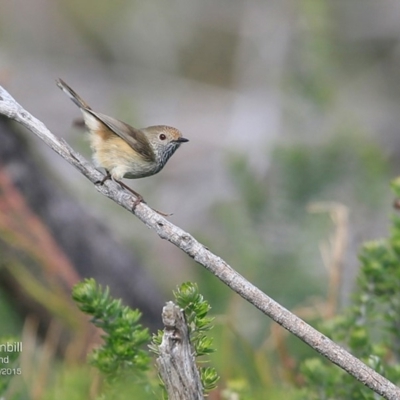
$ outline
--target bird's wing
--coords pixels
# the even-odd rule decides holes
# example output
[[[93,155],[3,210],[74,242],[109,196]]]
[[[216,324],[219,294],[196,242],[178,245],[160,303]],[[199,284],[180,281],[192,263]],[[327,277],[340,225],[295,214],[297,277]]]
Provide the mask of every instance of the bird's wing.
[[[85,111],[89,112],[91,114],[110,129],[114,133],[126,142],[147,161],[155,161],[155,155],[149,141],[144,133],[139,129],[137,129],[123,122],[109,116],[86,109]]]

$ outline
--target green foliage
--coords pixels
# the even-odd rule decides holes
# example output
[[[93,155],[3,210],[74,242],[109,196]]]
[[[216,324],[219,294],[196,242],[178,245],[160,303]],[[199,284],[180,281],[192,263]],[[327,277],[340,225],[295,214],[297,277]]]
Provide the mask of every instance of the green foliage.
[[[196,356],[200,356],[209,354],[215,351],[212,346],[212,338],[206,337],[206,332],[213,328],[211,324],[213,317],[206,317],[211,308],[209,304],[199,292],[197,285],[190,282],[185,282],[174,293],[176,304],[183,309],[190,332],[190,339],[195,351]]]
[[[141,313],[122,305],[121,300],[115,300],[110,296],[108,288],[104,289],[92,279],[87,279],[76,285],[73,290],[73,297],[82,311],[92,316],[92,322],[104,331],[103,339],[104,343],[101,347],[93,351],[90,357],[91,364],[99,369],[108,379],[107,398],[123,398],[122,393],[128,393],[127,388],[141,398],[145,398],[151,393],[159,392],[149,370],[150,358],[149,353],[142,347],[151,340],[148,331],[139,324]],[[174,294],[176,304],[183,309],[189,329],[191,342],[196,357],[207,355],[213,352],[212,341],[206,334],[212,327],[211,323],[212,319],[207,315],[211,307],[199,292],[197,285],[188,282],[181,285]],[[203,386],[206,393],[215,388],[219,378],[214,368],[208,367],[199,368]],[[151,351],[158,354],[158,347],[161,343],[163,331],[159,331],[149,346]]]
[[[360,257],[361,267],[351,305],[347,310],[332,320],[321,323],[320,329],[334,340],[349,349],[349,351],[379,373],[383,375],[396,384],[400,384],[400,342],[399,337],[400,315],[400,299],[399,295],[400,281],[400,218],[396,216],[393,221],[392,231],[388,239],[366,243],[361,250]],[[303,390],[303,399],[364,399],[376,399],[376,395],[370,390],[343,371],[322,359],[313,358],[303,362],[302,371],[306,379],[307,389]],[[395,192],[400,193],[400,182],[394,182]]]
[[[217,387],[217,384],[220,378],[216,371],[216,369],[212,367],[201,367],[200,370],[200,376],[203,388],[206,394]]]
[[[197,284],[186,282],[181,285],[174,293],[176,304],[184,310],[184,311],[190,334],[190,338],[196,357],[199,357],[213,353],[215,350],[213,347],[213,338],[205,334],[213,327],[211,324],[213,318],[207,316],[211,308],[209,304],[199,292]],[[203,387],[206,393],[212,390],[216,387],[219,377],[215,369],[211,367],[199,367]]]
[[[73,290],[73,299],[77,302],[80,309],[87,314],[91,315],[93,324],[103,330],[105,334],[102,336],[104,343],[101,347],[93,351],[90,357],[91,364],[95,366],[111,380],[126,374],[134,372],[135,376],[139,376],[142,380],[142,373],[149,369],[150,359],[147,351],[143,350],[143,346],[149,342],[150,338],[149,332],[138,323],[142,313],[138,311],[122,305],[121,300],[116,300],[111,298],[108,288],[104,289],[99,285],[97,285],[94,279],[88,279],[76,285]]]

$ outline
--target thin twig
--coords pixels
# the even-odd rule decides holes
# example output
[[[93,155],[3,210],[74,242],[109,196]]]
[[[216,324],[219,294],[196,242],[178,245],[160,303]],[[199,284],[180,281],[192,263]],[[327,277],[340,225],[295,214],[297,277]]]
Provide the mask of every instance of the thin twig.
[[[135,199],[131,194],[114,182],[108,180],[103,186],[96,185],[97,190],[134,214],[151,229],[155,231],[161,238],[169,241],[178,247],[221,280],[226,285],[269,317],[331,361],[337,365],[378,394],[389,400],[400,399],[400,389],[391,382],[370,368],[327,337],[313,328],[269,297],[239,274],[222,259],[214,254],[192,236],[167,220],[146,205],[141,203],[132,211]],[[99,171],[66,143],[52,134],[43,123],[34,117],[24,109],[0,86],[0,113],[20,123],[40,138],[55,151],[75,167],[93,183],[99,182],[103,177]]]

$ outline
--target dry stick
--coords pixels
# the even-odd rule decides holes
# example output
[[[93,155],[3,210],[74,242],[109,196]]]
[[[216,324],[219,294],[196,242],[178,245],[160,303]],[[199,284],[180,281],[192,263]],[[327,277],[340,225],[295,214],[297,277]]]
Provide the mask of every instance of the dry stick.
[[[168,394],[168,400],[204,400],[203,389],[199,372],[196,366],[195,358],[192,347],[190,342],[189,331],[183,310],[172,302],[168,302],[163,308],[162,317],[163,323],[165,327],[162,342],[159,348],[159,356],[156,361],[159,372]]]
[[[276,322],[364,384],[375,392],[387,399],[393,400],[400,399],[400,389],[388,380],[360,361],[334,342],[283,307],[245,279],[223,260],[214,254],[192,236],[167,220],[141,202],[132,212],[132,208],[135,199],[131,194],[112,181],[108,181],[102,186],[97,184],[96,189],[103,194],[133,213],[144,223],[161,237],[176,245],[197,262],[202,265],[238,294]],[[103,175],[78,153],[73,150],[65,141],[56,137],[47,129],[43,123],[34,117],[24,109],[0,86],[0,113],[20,123],[32,132],[75,167],[93,183],[101,181]]]

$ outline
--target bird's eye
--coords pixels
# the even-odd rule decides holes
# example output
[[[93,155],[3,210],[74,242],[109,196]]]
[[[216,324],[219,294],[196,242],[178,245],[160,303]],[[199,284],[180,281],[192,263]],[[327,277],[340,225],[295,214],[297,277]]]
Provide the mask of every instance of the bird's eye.
[[[160,134],[159,137],[160,140],[165,140],[166,139],[166,135],[164,134]]]

